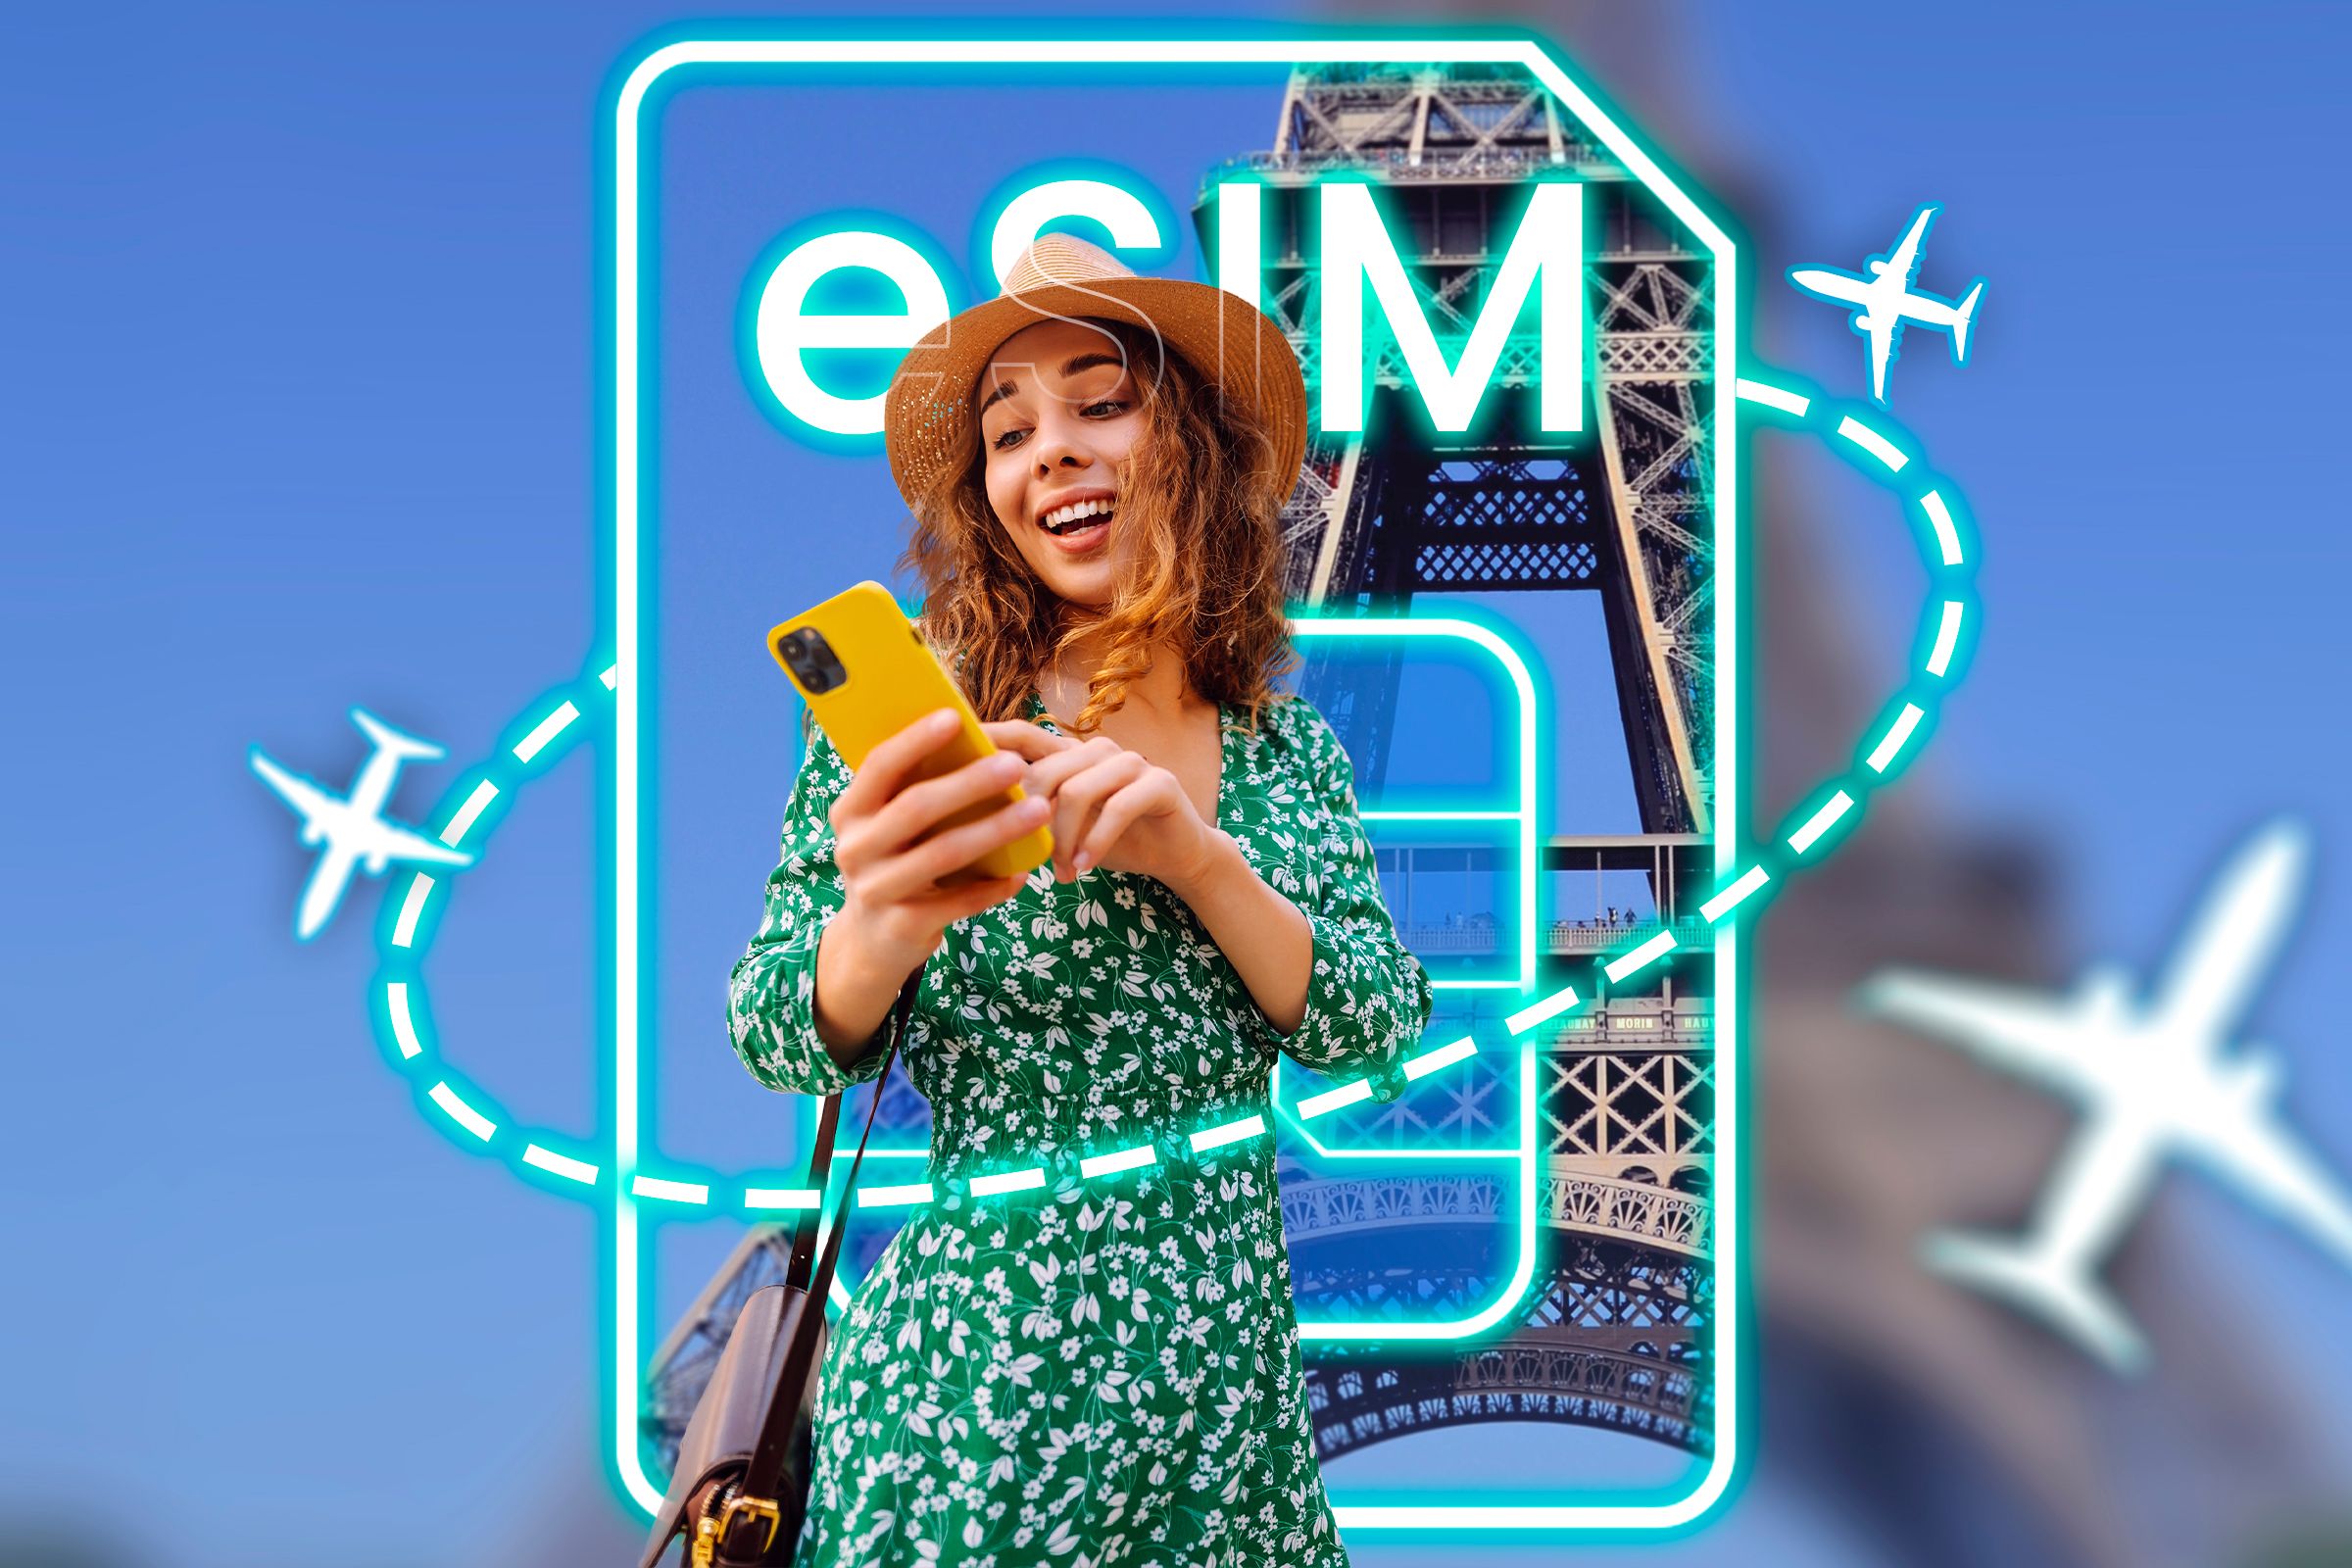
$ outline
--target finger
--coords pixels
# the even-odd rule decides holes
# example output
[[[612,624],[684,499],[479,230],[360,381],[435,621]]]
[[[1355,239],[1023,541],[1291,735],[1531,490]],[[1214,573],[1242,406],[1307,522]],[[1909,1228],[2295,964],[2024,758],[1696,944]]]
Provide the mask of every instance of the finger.
[[[1070,857],[1074,875],[1081,871],[1080,860],[1089,868],[1100,863],[1136,820],[1164,811],[1171,806],[1172,777],[1164,781],[1154,776],[1142,779],[1116,792],[1104,802],[1082,841],[1073,847]]]
[[[932,885],[947,886],[946,879],[968,871],[982,856],[1012,843],[1033,832],[1046,821],[1050,804],[1041,797],[1033,797],[925,841],[908,851],[905,860],[910,875]]]
[[[929,951],[936,953],[943,944],[947,929],[1016,895],[1027,879],[1018,874],[958,885],[951,891],[926,898],[906,906],[923,928],[933,933]]]
[[[1078,773],[1125,754],[1117,744],[1105,737],[1096,737],[1047,757],[1031,765],[1025,787],[1037,793],[1056,794]]]
[[[1024,720],[997,720],[983,723],[982,728],[994,744],[1003,749],[1013,752],[1029,761],[1037,761],[1056,752],[1076,747],[1080,743],[1072,737],[1048,731],[1032,722]]]
[[[1076,875],[1070,863],[1097,808],[1110,796],[1139,778],[1152,766],[1138,754],[1123,752],[1075,776],[1054,793],[1053,821],[1057,881],[1069,881]]]
[[[957,890],[960,896],[951,900],[943,898],[942,908],[953,910],[944,923],[951,924],[980,912],[1016,895],[1027,881],[1027,873],[1016,873],[1002,877],[986,879]]]
[[[957,810],[1000,794],[1018,783],[1028,767],[1015,753],[1000,752],[971,761],[939,776],[908,785],[881,808],[869,829],[872,844],[887,853],[910,846]]]
[[[872,814],[896,795],[918,765],[955,736],[960,724],[956,709],[943,707],[913,720],[870,750],[835,802],[836,827],[842,819]]]
[[[870,874],[868,896],[876,902],[908,901],[933,894],[936,882],[977,860],[982,855],[1017,840],[1044,822],[1051,803],[1033,796],[966,824],[942,832],[879,862]]]

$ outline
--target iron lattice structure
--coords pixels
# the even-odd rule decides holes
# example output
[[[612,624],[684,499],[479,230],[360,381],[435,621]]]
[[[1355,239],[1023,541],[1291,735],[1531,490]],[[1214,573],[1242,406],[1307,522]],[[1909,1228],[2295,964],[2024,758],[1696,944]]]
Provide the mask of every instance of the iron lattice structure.
[[[1272,147],[1228,167],[1263,183],[1264,306],[1295,345],[1319,407],[1320,278],[1314,205],[1325,177],[1371,178],[1419,306],[1447,364],[1458,364],[1533,181],[1568,177],[1584,183],[1591,370],[1582,431],[1541,429],[1537,322],[1517,322],[1469,431],[1434,431],[1392,335],[1368,333],[1364,433],[1318,439],[1285,515],[1290,596],[1329,613],[1405,612],[1417,593],[1570,591],[1598,593],[1642,833],[1616,840],[1552,839],[1546,870],[1603,866],[1645,873],[1656,917],[1696,953],[1711,947],[1703,923],[1679,918],[1704,865],[1713,806],[1712,534],[1705,498],[1712,473],[1712,259],[1685,245],[1645,193],[1536,82],[1511,67],[1320,67],[1290,77]],[[1400,1434],[1485,1421],[1548,1421],[1621,1430],[1701,1453],[1711,1450],[1713,1058],[1705,1001],[1670,978],[1659,995],[1613,999],[1552,1026],[1539,1042],[1541,1270],[1514,1322],[1470,1341],[1420,1348],[1405,1342],[1315,1343],[1306,1357],[1319,1449],[1326,1458]],[[1508,1274],[1496,1179],[1397,1176],[1351,1182],[1286,1161],[1284,1195],[1300,1314],[1345,1319],[1467,1317]],[[1474,1146],[1506,1130],[1508,1053],[1496,1053],[1347,1127],[1350,1148]],[[1388,776],[1400,660],[1352,654],[1310,658],[1302,682],[1342,734],[1368,799]],[[1432,971],[1495,946],[1495,922],[1428,931],[1399,920]],[[1553,925],[1539,947],[1546,969],[1627,935]],[[1398,846],[1391,895],[1410,908],[1413,853]],[[1212,173],[1194,216],[1206,242],[1215,220]]]
[[[1645,832],[1708,832],[1713,798],[1712,542],[1705,493],[1712,466],[1711,259],[1684,244],[1644,191],[1563,113],[1549,94],[1514,67],[1337,66],[1293,74],[1271,150],[1235,161],[1208,181],[1243,175],[1264,181],[1265,286],[1261,302],[1297,349],[1311,390],[1319,385],[1319,265],[1310,243],[1316,186],[1327,176],[1373,177],[1421,310],[1449,365],[1457,362],[1502,259],[1531,180],[1571,177],[1584,182],[1593,376],[1583,433],[1544,433],[1535,414],[1542,345],[1533,330],[1508,335],[1478,426],[1458,435],[1429,432],[1394,340],[1366,338],[1372,405],[1363,438],[1319,439],[1285,514],[1294,600],[1325,607],[1400,608],[1415,591],[1587,590],[1602,594],[1624,725]],[[1395,669],[1385,680],[1331,682],[1332,716],[1369,787],[1384,779]],[[1205,232],[1214,211],[1204,199],[1195,218]]]
[[[1284,516],[1291,599],[1335,611],[1403,612],[1416,592],[1587,591],[1600,594],[1643,832],[1619,838],[1552,838],[1544,869],[1638,871],[1648,883],[1656,916],[1694,956],[1712,946],[1705,923],[1681,917],[1705,873],[1712,795],[1711,547],[1702,496],[1709,473],[1709,259],[1679,246],[1639,188],[1520,72],[1454,65],[1299,71],[1287,87],[1274,148],[1228,165],[1265,182],[1266,307],[1298,350],[1314,399],[1318,274],[1299,245],[1316,180],[1328,173],[1369,174],[1386,185],[1392,230],[1441,349],[1455,362],[1508,240],[1508,225],[1528,180],[1568,174],[1587,182],[1588,289],[1596,369],[1581,433],[1549,435],[1534,419],[1539,342],[1532,333],[1508,338],[1477,430],[1433,440],[1394,344],[1367,337],[1372,404],[1363,439],[1317,440]],[[1550,1421],[1622,1431],[1703,1454],[1711,1449],[1713,1057],[1702,973],[1686,964],[1654,994],[1610,998],[1547,1028],[1539,1042],[1539,1273],[1511,1319],[1487,1335],[1415,1353],[1398,1342],[1310,1346],[1307,1375],[1319,1452],[1326,1458],[1401,1434],[1487,1421]],[[1511,1267],[1498,1250],[1507,1193],[1494,1176],[1340,1178],[1286,1157],[1280,1172],[1296,1297],[1303,1318],[1461,1318],[1478,1310]],[[660,1348],[651,1370],[646,1434],[666,1466],[744,1298],[782,1276],[790,1233],[766,1226],[750,1234]],[[1352,1149],[1470,1147],[1511,1130],[1508,1051],[1479,1054],[1401,1101],[1336,1117]],[[1400,663],[1365,657],[1309,661],[1301,682],[1342,735],[1368,799],[1387,772]],[[1494,922],[1423,929],[1398,916],[1405,937],[1435,972],[1496,948]],[[929,1107],[894,1070],[877,1122],[877,1143],[924,1144]],[[1556,925],[1543,933],[1540,965],[1552,970],[1642,935]],[[860,1273],[890,1239],[888,1222],[857,1220],[844,1258]],[[1392,906],[1411,907],[1412,856],[1382,835]],[[863,1117],[860,1090],[844,1102],[845,1127]],[[1194,217],[1205,232],[1214,214],[1205,196]]]

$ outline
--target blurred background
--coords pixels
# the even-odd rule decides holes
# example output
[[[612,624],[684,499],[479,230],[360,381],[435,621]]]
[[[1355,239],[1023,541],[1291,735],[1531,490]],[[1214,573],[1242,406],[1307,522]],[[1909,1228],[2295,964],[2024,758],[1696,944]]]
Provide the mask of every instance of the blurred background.
[[[624,1561],[639,1531],[601,1458],[597,1214],[455,1149],[378,1054],[366,1015],[374,882],[307,947],[289,929],[311,857],[244,763],[249,743],[340,790],[366,753],[341,715],[354,703],[450,747],[451,763],[411,768],[392,810],[409,821],[589,650],[596,580],[595,105],[608,70],[669,15],[641,5],[140,8],[22,18],[0,151],[0,514],[13,837],[0,956],[10,1002],[9,1400],[0,1438],[0,1564],[572,1564]],[[2121,1380],[2044,1330],[1918,1267],[1924,1232],[2021,1224],[2076,1119],[2064,1102],[1856,1009],[1854,987],[1892,964],[1936,967],[2056,991],[2102,959],[2153,983],[2210,877],[2255,825],[2283,811],[2311,825],[2317,868],[2296,926],[2239,1033],[2277,1047],[2287,1117],[2335,1171],[2352,1167],[2352,1064],[2335,1041],[2352,922],[2336,873],[2352,832],[2331,679],[2348,649],[2330,492],[2276,477],[2297,436],[2342,419],[2344,219],[2331,203],[2346,23],[2332,8],[1986,7],[1962,18],[1851,4],[1684,4],[1479,12],[1543,33],[1740,223],[1753,251],[1752,353],[1845,397],[1864,390],[1864,349],[1838,312],[1777,282],[1788,266],[1860,267],[1924,201],[1943,203],[1919,284],[1942,293],[1989,279],[1968,367],[1917,328],[1890,376],[1892,411],[1965,494],[1983,536],[1984,642],[1918,769],[1877,798],[1838,854],[1783,892],[1752,944],[1755,1365],[1745,1481],[1712,1522],[1670,1543],[1350,1538],[1358,1563],[2289,1564],[2352,1562],[2352,1275],[2319,1247],[2192,1170],[2170,1172],[2104,1275],[2152,1340],[2151,1371]],[[664,510],[682,528],[662,560],[676,692],[661,742],[681,852],[664,873],[664,973],[719,972],[753,928],[799,741],[758,633],[836,582],[888,574],[902,514],[878,457],[789,443],[747,397],[730,335],[750,257],[808,214],[860,205],[906,216],[968,280],[980,204],[1018,170],[1080,153],[1133,168],[1182,212],[1212,166],[1274,145],[1282,73],[1178,89],[940,89],[915,116],[885,92],[681,98],[663,128]],[[1755,443],[1756,832],[1840,765],[1907,660],[1922,568],[1887,498],[1825,453],[1788,439]],[[597,1131],[593,752],[537,782],[445,919],[431,970],[444,1049],[517,1113],[589,1143]],[[1617,1431],[1505,1422],[1378,1443],[1327,1461],[1334,1490],[1494,1470],[1570,1490],[1672,1479],[1684,1450]],[[1568,596],[1522,621],[1560,705],[1553,810],[1579,832],[1634,832],[1639,811],[1611,707],[1597,746],[1572,750],[1573,720],[1613,703],[1603,628]],[[664,1029],[709,1029],[710,1051],[666,1053],[656,1099],[662,1139],[722,1169],[775,1157],[792,1116],[717,1049],[716,979],[664,993]],[[662,1227],[657,1309],[667,1323],[740,1237],[725,1220]],[[1420,25],[1425,13],[1205,7],[1187,17]],[[1006,28],[1079,28],[1083,12],[1038,7]],[[1392,751],[1416,753],[1407,693]]]

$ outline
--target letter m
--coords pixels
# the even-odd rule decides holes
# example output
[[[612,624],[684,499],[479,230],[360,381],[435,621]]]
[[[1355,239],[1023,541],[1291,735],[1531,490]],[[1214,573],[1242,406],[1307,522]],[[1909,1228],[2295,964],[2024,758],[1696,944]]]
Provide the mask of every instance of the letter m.
[[[1321,427],[1326,431],[1360,431],[1363,426],[1363,283],[1368,277],[1414,384],[1439,431],[1468,430],[1529,294],[1540,276],[1540,417],[1545,432],[1582,429],[1584,349],[1582,183],[1556,180],[1536,183],[1455,368],[1449,369],[1373,199],[1372,185],[1364,181],[1331,180],[1320,185],[1321,269]]]

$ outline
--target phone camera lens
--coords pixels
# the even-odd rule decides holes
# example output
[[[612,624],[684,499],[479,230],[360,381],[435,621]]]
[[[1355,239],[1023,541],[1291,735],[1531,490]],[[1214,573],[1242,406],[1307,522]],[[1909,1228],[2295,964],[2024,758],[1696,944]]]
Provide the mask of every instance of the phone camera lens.
[[[779,643],[785,662],[801,684],[812,695],[832,690],[847,681],[846,671],[820,632],[810,627],[803,627],[786,634]]]

